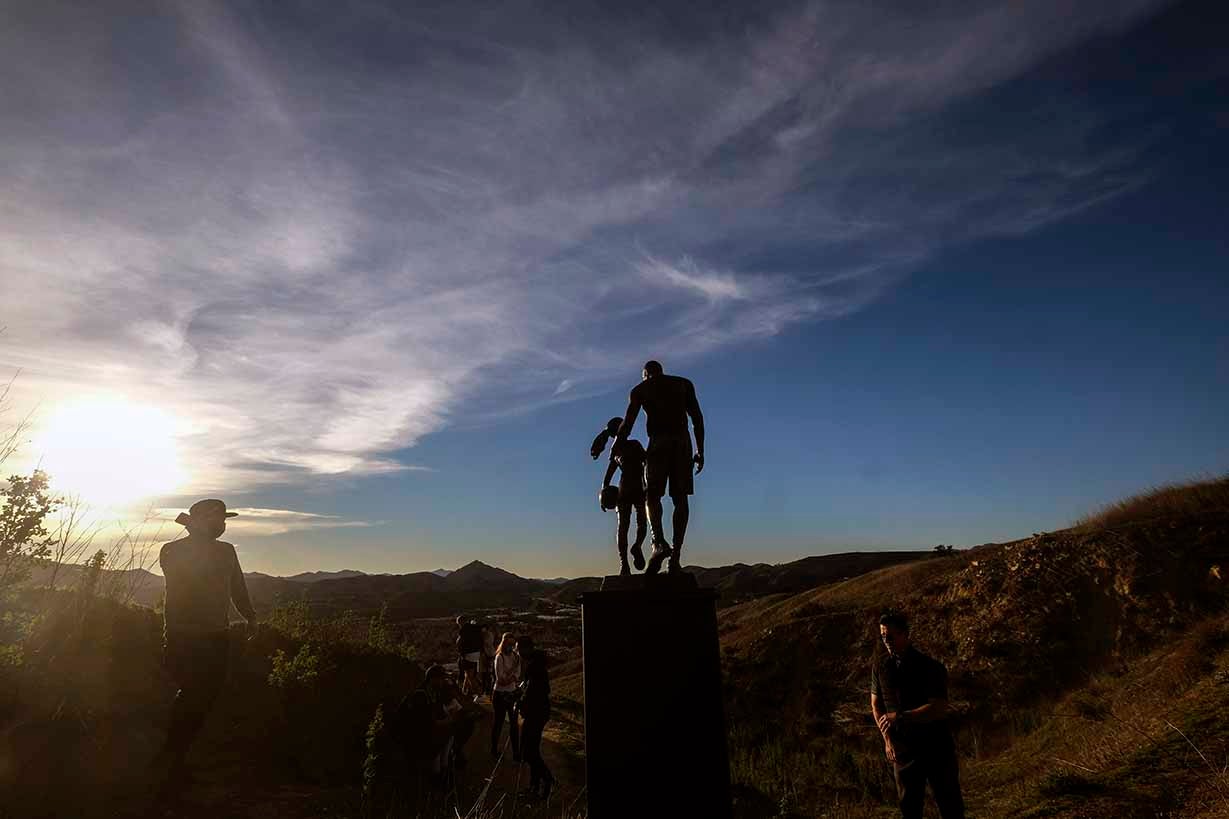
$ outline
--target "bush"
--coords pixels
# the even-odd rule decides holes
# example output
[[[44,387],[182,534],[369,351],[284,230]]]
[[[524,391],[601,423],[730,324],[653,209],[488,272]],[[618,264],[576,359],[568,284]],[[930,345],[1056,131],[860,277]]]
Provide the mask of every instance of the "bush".
[[[288,660],[286,652],[279,648],[271,657],[272,669],[267,677],[271,687],[285,691],[290,691],[301,688],[305,689],[314,686],[318,679],[322,659],[310,643],[304,643],[299,648],[294,657]]]

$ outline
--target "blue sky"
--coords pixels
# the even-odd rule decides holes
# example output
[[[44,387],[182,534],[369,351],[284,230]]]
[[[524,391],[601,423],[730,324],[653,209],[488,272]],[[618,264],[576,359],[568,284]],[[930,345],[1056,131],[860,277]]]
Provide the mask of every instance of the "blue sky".
[[[778,561],[844,549],[968,545],[1060,527],[1100,504],[1156,483],[1224,472],[1229,464],[1229,321],[1224,194],[1229,178],[1217,148],[1229,123],[1229,66],[1216,39],[1217,4],[1122,3],[950,3],[922,15],[911,4],[801,3],[701,15],[660,4],[404,8],[361,3],[322,17],[314,4],[171,4],[141,17],[122,5],[13,7],[0,44],[0,92],[10,113],[0,126],[0,283],[6,310],[0,364],[16,373],[9,418],[35,412],[26,461],[73,466],[64,433],[39,418],[78,400],[74,423],[89,426],[93,396],[117,396],[106,418],[168,418],[166,440],[97,456],[110,484],[124,486],[126,470],[155,475],[169,446],[183,467],[166,493],[127,499],[171,511],[206,493],[247,511],[231,532],[247,568],[275,573],[344,568],[401,572],[484,560],[530,576],[594,574],[611,568],[613,518],[596,510],[602,466],[587,459],[587,444],[606,418],[619,413],[646,357],[694,379],[709,424],[708,467],[697,483],[688,562]]]

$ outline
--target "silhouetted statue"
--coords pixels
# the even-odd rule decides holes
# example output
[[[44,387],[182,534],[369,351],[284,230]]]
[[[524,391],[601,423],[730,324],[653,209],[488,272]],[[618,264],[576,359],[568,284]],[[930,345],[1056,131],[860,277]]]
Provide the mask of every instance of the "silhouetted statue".
[[[234,517],[221,500],[207,499],[198,501],[175,519],[189,530],[187,536],[162,546],[159,561],[165,579],[164,664],[178,688],[173,702],[168,736],[161,755],[169,783],[180,778],[188,749],[199,732],[226,679],[229,644],[229,611],[232,602],[246,621],[249,632],[257,622],[234,546],[218,539],[225,531],[227,518]]]
[[[653,552],[645,573],[654,574],[659,571],[663,560],[668,556],[670,572],[681,571],[680,558],[689,517],[688,496],[694,492],[693,467],[698,475],[704,466],[704,423],[693,383],[686,378],[664,374],[660,362],[649,360],[643,367],[642,382],[631,390],[625,417],[615,439],[615,447],[619,447],[629,436],[641,409],[645,411],[649,443],[646,455],[645,474],[646,500],[653,541]],[[662,498],[668,491],[673,503],[673,547],[664,538],[662,522]],[[695,455],[688,427],[689,416],[695,436]]]
[[[645,569],[645,559],[641,548],[647,533],[644,476],[646,453],[642,444],[636,439],[629,438],[612,446],[609,463],[604,476],[599,498],[603,511],[615,508],[617,516],[617,547],[620,560],[620,575],[631,575],[628,560],[628,535],[632,516],[635,515],[637,526],[635,540],[631,547],[631,554],[636,570]],[[616,417],[609,420],[605,432],[599,436],[599,440],[606,435],[617,435],[622,419]],[[617,489],[610,484],[616,469],[620,470],[620,480]]]
[[[545,654],[535,648],[531,637],[522,637],[518,640],[517,651],[520,656],[522,669],[521,696],[518,708],[522,718],[520,742],[523,758],[530,768],[529,797],[548,798],[555,781],[541,754],[541,745],[543,730],[550,717],[550,685]]]
[[[942,819],[963,819],[964,813],[954,742],[948,725],[947,670],[942,663],[923,654],[911,644],[908,621],[902,613],[888,612],[880,618],[880,637],[887,651],[883,657],[872,665],[871,684],[871,711],[884,738],[886,755],[893,765],[902,817],[906,819],[922,819],[926,784],[929,782]]]

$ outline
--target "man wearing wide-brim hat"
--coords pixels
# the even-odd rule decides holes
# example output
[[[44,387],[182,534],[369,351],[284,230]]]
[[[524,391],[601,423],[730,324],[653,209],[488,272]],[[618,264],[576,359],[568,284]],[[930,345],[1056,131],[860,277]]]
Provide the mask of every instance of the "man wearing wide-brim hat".
[[[159,560],[165,580],[164,664],[178,687],[172,709],[167,739],[162,756],[171,780],[182,776],[185,757],[223,685],[227,671],[229,615],[232,601],[251,629],[257,622],[234,546],[218,539],[226,531],[226,520],[237,515],[227,511],[224,501],[206,498],[193,504],[187,513],[181,513],[175,520],[187,528],[187,536],[163,545]]]

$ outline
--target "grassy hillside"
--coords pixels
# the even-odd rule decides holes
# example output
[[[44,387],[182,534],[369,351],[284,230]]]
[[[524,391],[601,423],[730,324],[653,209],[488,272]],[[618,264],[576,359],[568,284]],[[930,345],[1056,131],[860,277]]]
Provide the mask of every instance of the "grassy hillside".
[[[736,750],[735,769],[747,802],[779,813],[784,800],[797,815],[816,815],[838,804],[859,804],[873,816],[875,802],[892,796],[888,773],[868,711],[868,664],[878,648],[876,618],[882,609],[895,606],[911,613],[916,643],[948,665],[970,802],[980,815],[1108,816],[1088,808],[1094,794],[1121,815],[1155,815],[1161,805],[1184,805],[1190,816],[1229,805],[1212,797],[1229,791],[1224,771],[1229,755],[1209,716],[1228,703],[1225,682],[1225,568],[1229,559],[1229,511],[1222,481],[1167,489],[1129,500],[1073,528],[878,571],[801,594],[765,598],[724,611],[721,624],[728,707]]]

